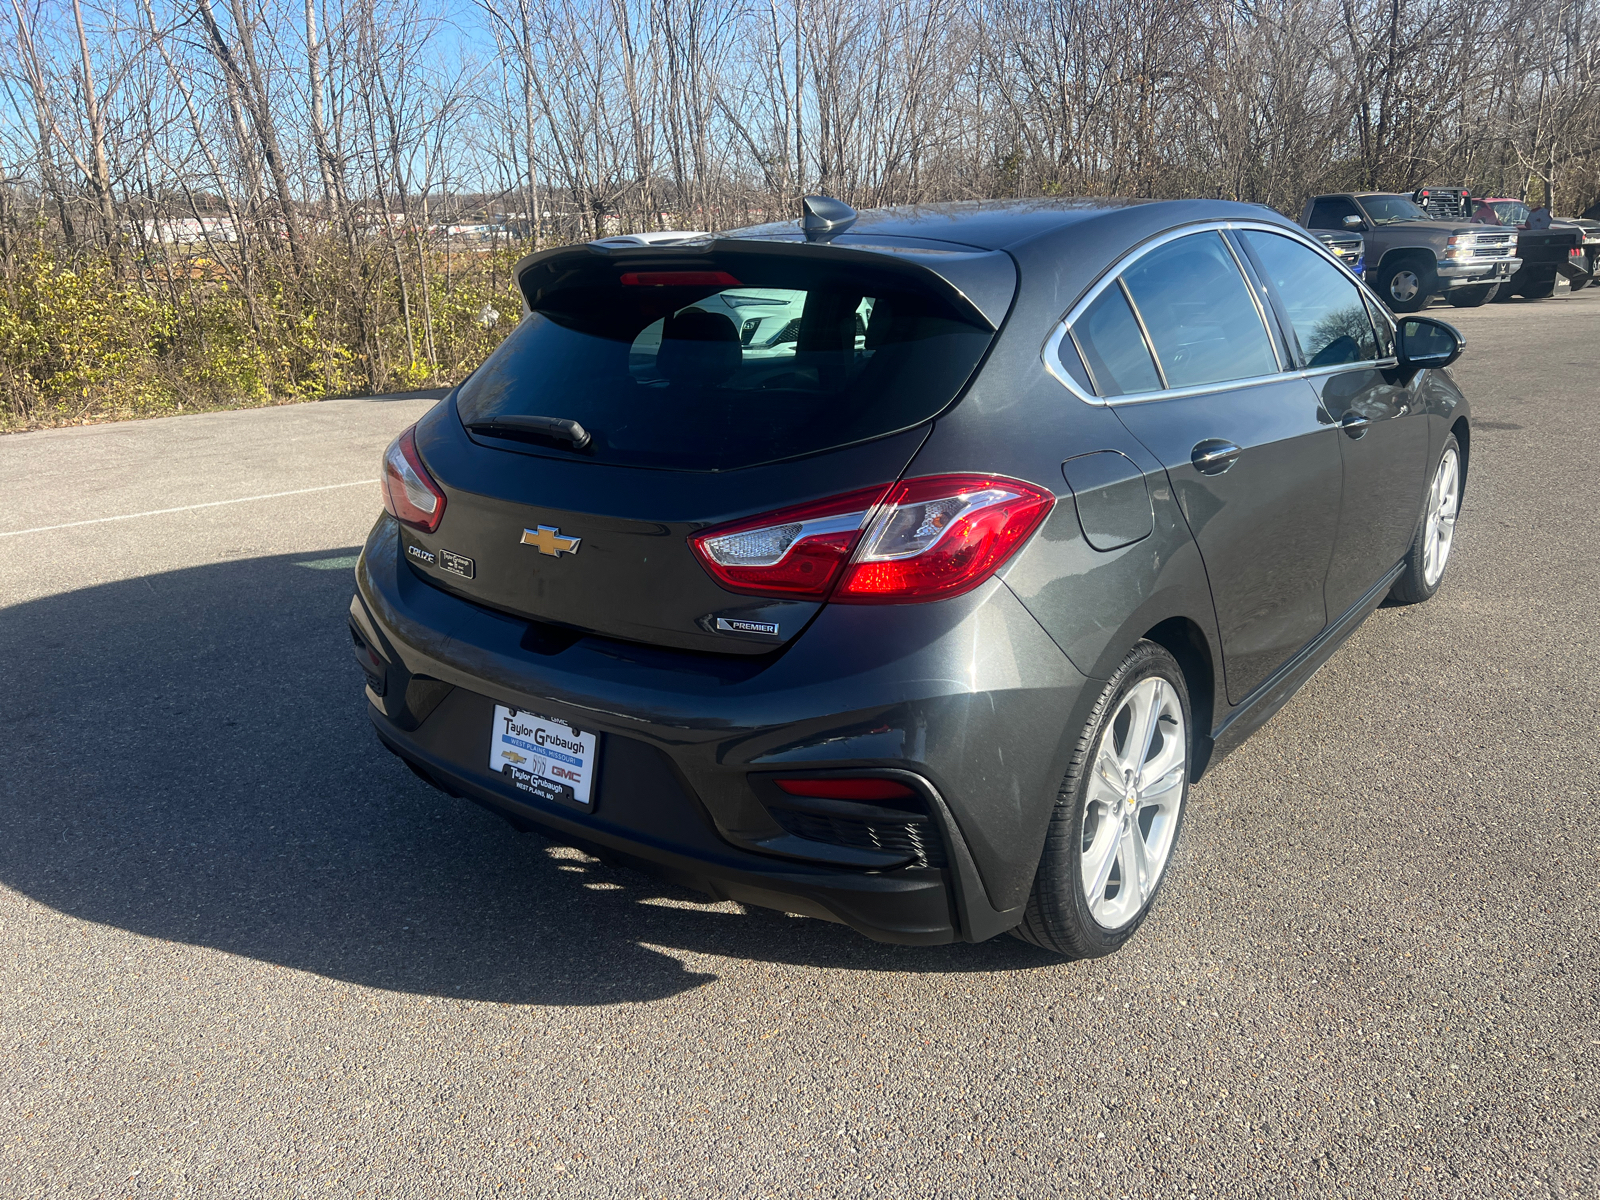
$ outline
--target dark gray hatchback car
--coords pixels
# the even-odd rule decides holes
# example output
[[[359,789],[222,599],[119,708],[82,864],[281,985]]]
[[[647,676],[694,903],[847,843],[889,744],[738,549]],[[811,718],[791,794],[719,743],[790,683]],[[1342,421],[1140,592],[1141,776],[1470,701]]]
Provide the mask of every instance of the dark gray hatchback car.
[[[1421,316],[1394,320],[1320,244],[1259,207],[1207,201],[974,203],[864,213],[815,199],[802,222],[677,240],[617,239],[537,253],[518,265],[523,320],[479,370],[390,447],[383,466],[386,507],[361,554],[350,624],[379,738],[429,783],[567,841],[728,899],[839,921],[881,941],[981,940],[1008,930],[1062,954],[1101,955],[1124,943],[1146,915],[1172,858],[1190,781],[1274,712],[1384,597],[1420,602],[1439,586],[1451,549],[1470,449],[1466,402],[1444,369],[1462,349],[1454,329]]]

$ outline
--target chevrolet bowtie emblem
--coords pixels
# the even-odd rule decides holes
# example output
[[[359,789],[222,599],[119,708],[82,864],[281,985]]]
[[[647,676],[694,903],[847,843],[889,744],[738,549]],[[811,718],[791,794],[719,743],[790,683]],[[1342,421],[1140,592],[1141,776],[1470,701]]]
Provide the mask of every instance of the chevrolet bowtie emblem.
[[[575,554],[580,546],[581,538],[563,536],[558,528],[542,525],[535,528],[524,529],[520,540],[522,544],[534,546],[541,554],[558,557],[563,553]]]

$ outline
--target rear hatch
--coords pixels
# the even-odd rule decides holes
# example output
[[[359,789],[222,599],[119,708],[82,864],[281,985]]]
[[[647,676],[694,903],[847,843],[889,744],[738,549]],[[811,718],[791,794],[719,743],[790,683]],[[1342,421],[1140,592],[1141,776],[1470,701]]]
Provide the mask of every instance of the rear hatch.
[[[816,245],[710,239],[672,248],[580,246],[535,255],[521,263],[518,279],[529,311],[477,373],[416,427],[416,450],[446,499],[434,533],[402,526],[410,566],[431,582],[487,606],[531,620],[535,648],[584,632],[672,647],[747,654],[768,652],[796,636],[821,604],[730,592],[717,584],[688,544],[692,534],[714,525],[893,483],[916,453],[934,417],[959,399],[997,333],[992,322],[935,266],[949,263],[955,276],[1016,279],[1012,260],[1002,252],[881,252]]]

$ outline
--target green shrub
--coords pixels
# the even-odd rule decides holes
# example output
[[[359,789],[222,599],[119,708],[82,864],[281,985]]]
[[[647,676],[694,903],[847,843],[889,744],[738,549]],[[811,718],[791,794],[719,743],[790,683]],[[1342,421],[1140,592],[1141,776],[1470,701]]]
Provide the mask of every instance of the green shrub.
[[[392,261],[374,251],[370,259],[351,261],[338,245],[325,245],[305,278],[293,279],[276,258],[253,264],[248,293],[236,273],[193,253],[142,261],[132,254],[66,263],[42,248],[16,261],[0,289],[0,430],[311,400],[327,396],[444,386],[457,382],[488,354],[516,321],[517,307],[508,290],[509,270],[523,248],[507,248],[490,254],[429,252],[426,297],[419,277],[406,279],[411,306],[410,341]],[[480,319],[487,305],[503,314],[488,325]],[[429,356],[427,313],[431,313],[432,352]]]

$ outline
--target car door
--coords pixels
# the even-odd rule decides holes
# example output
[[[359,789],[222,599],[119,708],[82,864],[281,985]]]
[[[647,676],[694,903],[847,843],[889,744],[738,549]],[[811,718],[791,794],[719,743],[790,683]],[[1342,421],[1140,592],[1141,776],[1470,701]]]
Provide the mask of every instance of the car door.
[[[1266,231],[1246,230],[1238,234],[1292,334],[1307,383],[1339,424],[1343,482],[1339,528],[1325,586],[1328,616],[1333,621],[1357,604],[1407,552],[1419,517],[1427,467],[1428,427],[1425,411],[1395,371],[1391,326],[1380,314],[1377,326],[1359,288],[1342,269],[1302,241]]]
[[[1129,265],[1073,316],[1072,332],[1101,396],[1106,397],[1129,430],[1162,462],[1203,558],[1216,607],[1228,699],[1236,704],[1326,625],[1323,583],[1337,528],[1340,483],[1339,434],[1290,363],[1272,321],[1218,230],[1205,230],[1160,243]]]

